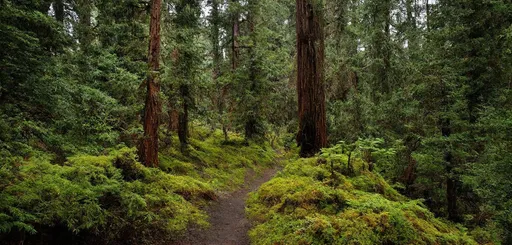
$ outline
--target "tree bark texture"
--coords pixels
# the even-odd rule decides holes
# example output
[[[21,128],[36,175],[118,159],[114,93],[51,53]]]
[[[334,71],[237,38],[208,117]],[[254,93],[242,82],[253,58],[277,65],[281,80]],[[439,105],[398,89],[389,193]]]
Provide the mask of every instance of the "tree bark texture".
[[[299,131],[297,137],[297,143],[301,148],[300,153],[301,157],[309,157],[317,153],[322,148],[327,146],[326,113],[325,110],[325,96],[323,80],[324,47],[323,20],[321,9],[316,1],[312,0],[296,0],[296,23],[297,45],[297,85],[298,99]]]
[[[148,61],[150,70],[150,74],[147,80],[147,92],[145,105],[143,126],[144,130],[144,135],[140,149],[140,159],[146,166],[157,167],[158,165],[158,136],[159,118],[161,110],[161,106],[159,98],[160,89],[159,80],[160,37],[161,4],[161,0],[152,0],[150,15],[150,30],[149,53],[149,57]]]

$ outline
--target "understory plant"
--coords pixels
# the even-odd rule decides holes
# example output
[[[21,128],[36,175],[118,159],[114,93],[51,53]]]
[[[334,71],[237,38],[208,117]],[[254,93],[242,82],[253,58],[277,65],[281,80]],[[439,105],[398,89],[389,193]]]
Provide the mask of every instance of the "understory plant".
[[[364,166],[368,164],[359,158],[353,158],[353,168],[351,174],[346,176],[348,155],[341,153],[342,146],[323,150],[319,156],[307,159],[291,160],[275,178],[261,186],[258,190],[250,194],[246,210],[248,215],[257,223],[250,232],[251,241],[256,245],[273,244],[477,244],[469,234],[466,228],[435,217],[420,200],[410,200],[400,194],[387,183],[379,174],[368,171]]]

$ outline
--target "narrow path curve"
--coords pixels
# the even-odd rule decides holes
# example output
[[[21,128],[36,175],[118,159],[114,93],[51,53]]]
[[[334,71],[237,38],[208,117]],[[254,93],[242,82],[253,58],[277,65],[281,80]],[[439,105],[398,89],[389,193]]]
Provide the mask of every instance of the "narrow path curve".
[[[249,222],[245,215],[245,203],[248,193],[255,190],[264,183],[270,180],[277,172],[279,168],[277,166],[266,170],[261,175],[257,175],[253,172],[248,175],[244,188],[221,197],[207,209],[210,219],[211,228],[204,230],[195,228],[191,228],[183,239],[170,245],[249,245],[250,241],[247,233],[251,227]]]

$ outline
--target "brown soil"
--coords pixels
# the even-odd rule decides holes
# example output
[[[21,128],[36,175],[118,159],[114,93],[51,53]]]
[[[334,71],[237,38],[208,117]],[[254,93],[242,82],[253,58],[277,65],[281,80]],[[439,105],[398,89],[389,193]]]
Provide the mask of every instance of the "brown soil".
[[[211,227],[205,230],[194,228],[190,228],[182,240],[176,242],[170,245],[250,245],[248,232],[251,227],[249,220],[245,217],[245,203],[248,193],[256,190],[259,186],[268,181],[277,173],[278,168],[276,167],[264,171],[261,175],[257,175],[253,172],[247,175],[245,187],[242,189],[220,197],[217,202],[213,203],[207,210],[210,218]]]

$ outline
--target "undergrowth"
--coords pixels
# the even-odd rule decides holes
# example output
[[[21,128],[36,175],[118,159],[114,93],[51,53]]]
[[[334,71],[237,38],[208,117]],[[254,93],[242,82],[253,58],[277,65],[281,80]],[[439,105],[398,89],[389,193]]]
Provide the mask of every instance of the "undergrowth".
[[[221,131],[209,131],[204,128],[198,127],[191,132],[192,136],[188,148],[182,153],[178,147],[170,147],[163,150],[160,159],[160,168],[166,172],[176,175],[184,175],[206,180],[212,188],[216,190],[232,190],[237,188],[244,183],[247,170],[252,170],[258,172],[274,163],[274,159],[276,154],[268,142],[253,142],[249,143],[244,140],[243,136],[236,134],[230,134],[229,141],[224,141],[224,137]],[[171,146],[179,146],[179,141],[176,135],[171,138]]]
[[[250,194],[246,210],[249,216],[257,224],[250,232],[251,242],[256,245],[277,244],[445,244],[477,244],[464,227],[437,218],[418,200],[409,200],[392,188],[380,175],[370,172],[365,167],[366,163],[359,159],[352,159],[351,164],[347,164],[348,158],[334,147],[323,151],[319,156],[307,159],[293,159],[289,161],[283,171],[270,181],[264,184],[256,191]]]
[[[218,192],[242,185],[248,169],[259,170],[273,162],[274,152],[267,144],[245,143],[240,136],[230,134],[231,142],[221,142],[220,132],[211,132],[197,128],[192,134],[190,147],[182,153],[177,143],[161,149],[160,168],[147,168],[138,162],[135,148],[121,147],[105,150],[105,154],[97,156],[85,155],[76,155],[68,158],[64,164],[53,164],[50,156],[43,154],[26,159],[13,157],[0,163],[0,239],[1,243],[23,244],[162,244],[174,239],[182,233],[191,225],[208,226],[206,213],[200,208],[210,200],[215,199]]]

